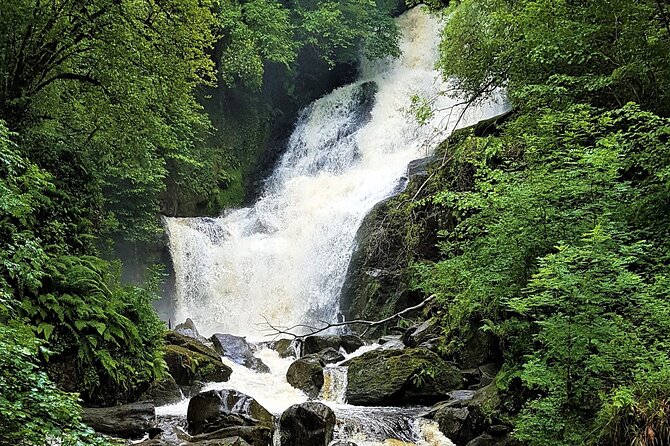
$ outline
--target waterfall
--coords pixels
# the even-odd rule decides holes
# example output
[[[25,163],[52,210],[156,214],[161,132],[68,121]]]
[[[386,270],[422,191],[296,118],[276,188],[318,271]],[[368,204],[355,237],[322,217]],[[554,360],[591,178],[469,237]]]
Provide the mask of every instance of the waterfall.
[[[433,145],[436,133],[454,127],[460,108],[450,109],[456,102],[439,93],[449,89],[435,70],[440,22],[415,7],[397,20],[402,33],[401,48],[404,54],[399,59],[373,63],[364,62],[361,79],[355,83],[338,89],[313,103],[301,113],[285,153],[272,174],[261,197],[252,207],[230,211],[220,218],[165,218],[176,277],[176,317],[181,320],[191,317],[203,333],[223,332],[258,338],[263,336],[258,327],[265,317],[274,324],[288,326],[337,320],[339,312],[339,296],[354,247],[355,234],[363,218],[375,204],[402,189],[404,185],[407,165],[410,161],[427,155]],[[425,125],[419,126],[407,112],[412,94],[437,98],[435,116]],[[479,107],[472,107],[459,123],[461,127],[500,113],[505,106],[492,101]]]

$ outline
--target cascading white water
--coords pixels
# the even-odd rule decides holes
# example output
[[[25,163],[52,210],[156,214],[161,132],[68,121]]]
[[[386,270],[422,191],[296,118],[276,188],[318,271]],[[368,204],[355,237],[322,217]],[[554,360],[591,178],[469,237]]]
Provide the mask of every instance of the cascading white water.
[[[339,297],[354,245],[355,234],[363,218],[374,205],[402,188],[408,162],[428,154],[426,145],[437,132],[453,128],[459,112],[448,108],[456,102],[438,93],[448,89],[432,66],[437,56],[439,21],[416,8],[397,19],[402,35],[403,56],[397,60],[364,65],[363,78],[355,84],[343,87],[316,101],[302,113],[284,155],[267,184],[266,190],[254,206],[233,211],[220,218],[166,218],[176,279],[176,317],[181,320],[191,317],[203,333],[218,331],[257,338],[262,334],[257,330],[263,315],[274,324],[286,326],[336,320],[339,310]],[[428,97],[438,96],[435,115],[427,125],[419,126],[407,112],[412,94]],[[463,126],[500,113],[505,106],[492,101],[468,111],[458,125]],[[368,105],[373,87],[377,89],[372,108]]]

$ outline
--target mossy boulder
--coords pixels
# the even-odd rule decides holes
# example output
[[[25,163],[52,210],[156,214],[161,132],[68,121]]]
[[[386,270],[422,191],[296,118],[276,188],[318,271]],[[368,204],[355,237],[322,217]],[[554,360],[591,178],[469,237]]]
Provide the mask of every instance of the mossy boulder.
[[[198,382],[223,382],[228,380],[232,372],[231,368],[222,363],[220,356],[213,350],[195,339],[173,332],[168,332],[165,337],[166,342],[165,353],[165,358],[170,374],[179,386],[191,386]]]
[[[311,398],[317,398],[324,383],[323,370],[326,364],[324,360],[317,354],[311,354],[303,357],[293,362],[287,371],[286,378],[288,383],[297,389],[301,390]]]
[[[350,404],[371,406],[377,405],[430,404],[447,398],[447,393],[462,386],[464,382],[462,374],[457,368],[443,360],[430,350],[423,348],[411,348],[402,350],[373,350],[351,360],[343,365],[348,365],[348,381],[346,393],[347,400]]]

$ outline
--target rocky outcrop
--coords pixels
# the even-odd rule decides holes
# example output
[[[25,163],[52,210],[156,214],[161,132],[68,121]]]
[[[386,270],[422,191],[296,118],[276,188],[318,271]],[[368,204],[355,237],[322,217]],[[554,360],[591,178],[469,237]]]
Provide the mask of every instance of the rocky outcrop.
[[[452,400],[438,405],[425,415],[438,423],[440,431],[457,445],[480,446],[485,445],[496,446],[510,445],[515,444],[509,435],[511,427],[498,418],[498,413],[501,403],[500,395],[495,384],[490,384],[474,392],[459,391],[463,395],[458,395]]]
[[[317,354],[313,354],[302,357],[293,362],[288,368],[286,376],[287,382],[297,389],[301,390],[311,398],[317,398],[324,383],[323,369],[326,365],[322,358]]]
[[[216,352],[238,364],[260,373],[269,373],[271,369],[261,360],[254,356],[250,346],[245,338],[228,334],[214,334],[210,339]]]
[[[287,339],[280,339],[275,341],[271,347],[272,348],[277,351],[280,357],[283,358],[293,357],[297,356],[296,351],[294,347],[294,341]]]
[[[149,389],[142,395],[141,399],[152,401],[155,406],[159,406],[176,403],[183,398],[182,392],[175,380],[169,373],[164,378],[158,381],[154,381],[149,387]]]
[[[399,350],[375,350],[368,352],[345,363],[349,367],[346,397],[349,403],[357,405],[383,405],[428,404],[447,398],[447,392],[461,387],[463,383],[462,374],[457,368],[443,360],[433,352],[423,348]]]
[[[198,382],[223,382],[228,380],[232,372],[231,368],[223,364],[218,354],[195,339],[173,332],[168,332],[165,337],[166,342],[165,351],[165,358],[170,374],[179,386],[192,386]]]
[[[155,426],[155,410],[154,405],[150,402],[141,402],[105,408],[84,408],[82,418],[84,423],[92,428],[97,432],[117,437],[126,438],[138,438],[143,436],[151,429]]]
[[[179,334],[185,336],[195,339],[202,343],[206,343],[207,339],[200,335],[196,327],[194,322],[188,317],[185,322],[177,325],[174,329],[174,332]]]
[[[238,436],[254,446],[268,444],[271,438],[274,419],[273,415],[253,398],[238,391],[227,390],[209,391],[201,393],[192,398],[189,404],[187,416],[189,434],[194,435],[192,441],[200,441]]]
[[[334,412],[327,406],[321,403],[315,402],[308,402],[291,406],[281,415],[279,426],[280,438],[280,446],[326,446],[332,441],[336,418]]]
[[[333,348],[327,348],[315,354],[317,356],[326,364],[332,364],[340,362],[344,360],[345,358],[341,353]]]
[[[340,307],[346,320],[360,319],[379,320],[419,303],[425,298],[410,285],[412,275],[409,270],[409,264],[436,261],[441,257],[439,246],[441,231],[454,229],[458,223],[454,213],[446,206],[436,205],[431,199],[423,200],[438,190],[448,187],[455,192],[470,190],[474,185],[474,167],[464,163],[457,167],[443,166],[440,150],[446,150],[444,145],[437,150],[438,156],[415,161],[409,167],[405,182],[399,185],[398,195],[376,205],[364,219],[356,235],[356,248],[352,256],[341,295]],[[452,142],[467,135],[484,136],[497,133],[497,125],[509,117],[507,113],[454,132],[448,141]],[[376,337],[386,334],[395,327],[396,321],[368,330],[367,336]],[[473,364],[466,358],[472,367],[488,362],[491,358],[480,358],[479,364]]]
[[[314,354],[322,351],[328,348],[332,348],[338,351],[341,347],[346,353],[352,353],[361,347],[365,345],[365,342],[357,336],[353,335],[315,335],[311,336],[308,336],[304,339],[302,353],[304,355]]]

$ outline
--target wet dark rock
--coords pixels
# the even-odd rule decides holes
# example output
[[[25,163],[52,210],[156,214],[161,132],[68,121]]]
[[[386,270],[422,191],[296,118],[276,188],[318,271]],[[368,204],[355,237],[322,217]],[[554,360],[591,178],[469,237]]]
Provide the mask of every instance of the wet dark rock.
[[[172,331],[167,331],[164,337],[166,345],[171,345],[178,346],[211,358],[215,360],[220,360],[220,355],[214,350],[198,340],[180,334]]]
[[[438,424],[441,432],[456,444],[460,445],[465,444],[473,439],[483,431],[485,427],[485,420],[483,414],[479,411],[471,410],[467,407],[459,408],[453,408],[447,407],[440,410],[435,414],[434,419]]]
[[[296,357],[296,352],[294,346],[293,341],[288,339],[280,339],[275,342],[273,347],[278,353],[281,358]]]
[[[187,413],[188,429],[190,434],[195,435],[216,432],[226,428],[245,426],[250,427],[262,427],[271,428],[274,422],[274,416],[251,397],[238,391],[225,389],[218,391],[214,390],[200,393],[190,400]],[[235,433],[226,436],[239,436],[248,441],[249,429],[245,435]],[[224,435],[216,438],[224,438]]]
[[[464,346],[460,351],[453,359],[466,369],[472,368],[476,368],[484,364],[495,362],[499,354],[496,342],[494,336],[490,333],[475,329],[467,337],[464,341]]]
[[[168,373],[162,380],[153,382],[148,389],[143,395],[141,399],[145,400],[149,400],[153,402],[155,406],[159,406],[176,403],[183,398],[182,392],[174,378]]]
[[[165,360],[168,366],[169,372],[173,377],[178,385],[183,386],[193,386],[200,382],[223,382],[227,381],[232,373],[232,369],[221,362],[220,358],[207,355],[176,345],[167,345],[165,348]]]
[[[317,354],[313,354],[305,356],[293,362],[288,368],[286,376],[287,382],[297,389],[301,390],[311,398],[317,398],[324,383],[323,370],[325,363],[321,357]]]
[[[228,445],[233,439],[240,438],[245,442],[242,445],[248,444],[252,446],[271,446],[272,442],[272,435],[273,431],[270,427],[262,425],[257,425],[253,426],[232,426],[223,428],[210,432],[192,437],[190,445],[209,446]]]
[[[349,441],[338,441],[336,442],[331,444],[330,446],[358,446],[357,444]]]
[[[317,402],[307,402],[289,407],[281,416],[279,429],[280,433],[280,442],[281,446],[327,446],[332,439],[336,420],[334,412],[327,405]]]
[[[410,180],[419,178],[423,179],[428,176],[428,171],[431,165],[435,162],[436,158],[433,154],[432,156],[430,156],[415,160],[412,161],[408,164],[407,175]]]
[[[84,408],[82,418],[84,423],[92,428],[97,432],[121,438],[138,438],[143,436],[151,429],[155,426],[155,409],[153,403],[146,401],[104,408]]]
[[[488,386],[491,382],[492,384],[500,370],[500,366],[494,363],[489,363],[483,365],[478,368],[480,376],[479,386],[482,387]]]
[[[228,358],[234,362],[260,373],[269,373],[271,369],[261,360],[254,356],[250,346],[245,338],[228,334],[214,334],[211,338],[214,348],[220,355]]]
[[[442,329],[441,328],[435,319],[430,319],[417,326],[409,327],[402,336],[402,340],[405,345],[409,347],[418,347],[427,344],[434,345],[436,340],[440,337]]]
[[[337,363],[344,360],[345,358],[341,353],[333,348],[327,348],[315,354],[320,357],[325,364]]]
[[[463,378],[459,370],[429,350],[422,348],[399,350],[374,350],[352,359],[343,364],[349,366],[346,396],[349,403],[357,405],[430,404],[447,398],[447,392],[462,386]]]
[[[497,389],[493,383],[476,391],[461,391],[460,398],[441,404],[427,416],[433,418],[438,424],[441,432],[457,444],[469,444],[476,439],[487,435],[497,437],[502,436],[511,430],[508,426],[502,424],[496,417],[496,412],[500,406],[501,400]],[[488,437],[479,439],[479,441],[489,441]],[[489,443],[494,445],[499,443]]]
[[[186,336],[198,340],[199,342],[204,343],[208,340],[200,335],[193,321],[188,317],[185,322],[177,325],[174,329],[174,333],[175,332],[181,335]]]
[[[520,446],[520,443],[512,438],[509,434],[497,435],[493,435],[486,433],[475,438],[467,443],[466,446]]]
[[[363,340],[357,336],[353,335],[315,335],[313,336],[308,336],[304,339],[302,355],[307,355],[317,353],[328,348],[332,348],[339,351],[341,347],[345,352],[352,353],[365,344]]]

